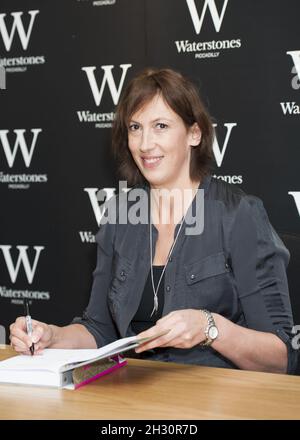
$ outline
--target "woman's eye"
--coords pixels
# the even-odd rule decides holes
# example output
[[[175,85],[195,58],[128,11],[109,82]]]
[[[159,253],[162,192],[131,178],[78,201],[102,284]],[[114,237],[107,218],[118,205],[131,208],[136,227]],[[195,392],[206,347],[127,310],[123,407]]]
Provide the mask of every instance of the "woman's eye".
[[[156,127],[160,129],[164,129],[167,128],[167,124],[163,123],[157,123]]]
[[[133,124],[135,123],[129,125],[129,129],[130,131],[134,131],[138,130],[139,126],[138,124]]]

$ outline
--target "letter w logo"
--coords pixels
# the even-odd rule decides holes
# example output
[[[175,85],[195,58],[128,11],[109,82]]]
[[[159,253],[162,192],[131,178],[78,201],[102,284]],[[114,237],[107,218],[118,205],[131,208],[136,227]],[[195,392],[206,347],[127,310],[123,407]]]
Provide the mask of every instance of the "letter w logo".
[[[97,66],[84,67],[83,66],[81,70],[85,71],[90,85],[96,106],[99,106],[101,102],[104,89],[106,83],[108,84],[114,105],[117,105],[122,89],[125,78],[127,71],[133,65],[129,64],[121,64],[122,72],[121,80],[120,80],[118,88],[117,87],[112,73],[113,65],[104,65],[100,67],[104,72],[104,73],[100,89],[98,87],[94,72]]]
[[[11,149],[8,139],[7,135],[10,130],[0,130],[0,140],[2,144],[6,157],[9,167],[12,168],[14,163],[18,147],[20,147],[26,167],[28,168],[30,166],[38,135],[43,129],[37,128],[35,129],[31,129],[33,136],[30,148],[27,147],[26,141],[24,135],[26,129],[17,129],[13,130],[16,135],[15,143],[13,149]]]
[[[0,14],[0,31],[6,51],[10,51],[12,44],[15,32],[17,30],[23,49],[26,50],[28,46],[32,30],[36,15],[39,13],[39,10],[32,10],[28,12],[30,16],[30,22],[28,26],[27,33],[25,31],[21,17],[23,14],[23,12],[12,12],[11,15],[13,18],[13,23],[11,29],[10,34],[8,33],[5,21],[6,14],[4,13]]]
[[[294,64],[294,67],[296,71],[292,73],[297,73],[297,74],[300,79],[300,51],[288,51],[287,54],[291,56]]]
[[[227,147],[231,134],[232,130],[236,125],[237,127],[237,123],[225,123],[224,126],[226,127],[227,131],[225,139],[222,148],[220,148],[220,146],[216,136],[214,136],[213,149],[214,154],[216,162],[218,167],[221,167]],[[216,128],[218,124],[213,124],[214,128]]]
[[[201,17],[199,18],[198,12],[195,4],[195,0],[186,0],[192,19],[196,33],[199,34],[202,28],[203,23],[207,8],[209,9],[213,22],[216,32],[219,32],[221,27],[224,16],[228,2],[228,0],[224,0],[223,6],[220,16],[219,14],[214,0],[206,0],[203,7]]]
[[[12,283],[15,283],[18,275],[21,264],[22,262],[27,277],[28,283],[31,284],[33,280],[37,266],[41,251],[44,249],[44,246],[34,246],[35,252],[35,256],[34,261],[31,267],[27,253],[28,246],[20,245],[21,246],[16,246],[19,251],[19,255],[15,267],[12,259],[10,251],[13,246],[7,245],[0,245],[7,267]]]

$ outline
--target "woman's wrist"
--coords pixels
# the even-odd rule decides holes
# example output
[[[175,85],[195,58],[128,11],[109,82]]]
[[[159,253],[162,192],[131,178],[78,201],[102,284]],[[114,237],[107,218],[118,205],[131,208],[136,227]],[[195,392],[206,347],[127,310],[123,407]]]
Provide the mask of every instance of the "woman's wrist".
[[[57,342],[58,338],[57,331],[58,327],[54,325],[51,324],[49,325],[48,326],[50,334],[48,347],[50,347],[54,346]]]
[[[216,326],[218,330],[218,337],[213,341],[212,346],[212,347],[218,351],[218,347],[222,346],[226,341],[230,340],[233,334],[235,325],[229,320],[225,318],[221,315],[217,313],[212,313]]]

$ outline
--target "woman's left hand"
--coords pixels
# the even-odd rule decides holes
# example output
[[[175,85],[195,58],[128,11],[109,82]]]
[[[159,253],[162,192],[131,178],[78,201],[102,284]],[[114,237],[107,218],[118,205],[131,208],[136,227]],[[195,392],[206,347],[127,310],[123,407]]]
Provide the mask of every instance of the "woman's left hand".
[[[182,310],[173,311],[157,321],[155,325],[147,330],[138,334],[138,337],[151,337],[158,333],[165,331],[169,329],[168,333],[149,342],[146,342],[135,349],[135,352],[140,353],[143,351],[159,347],[191,348],[205,340],[204,330],[208,324],[204,313],[196,309],[184,309]]]

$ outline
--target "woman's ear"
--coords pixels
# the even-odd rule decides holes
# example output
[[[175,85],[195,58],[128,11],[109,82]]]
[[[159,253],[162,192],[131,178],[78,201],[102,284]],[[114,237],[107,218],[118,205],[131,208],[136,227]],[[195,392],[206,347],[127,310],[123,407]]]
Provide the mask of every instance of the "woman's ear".
[[[199,125],[195,122],[190,128],[190,146],[197,146],[200,144],[202,136],[202,133],[200,128]]]

